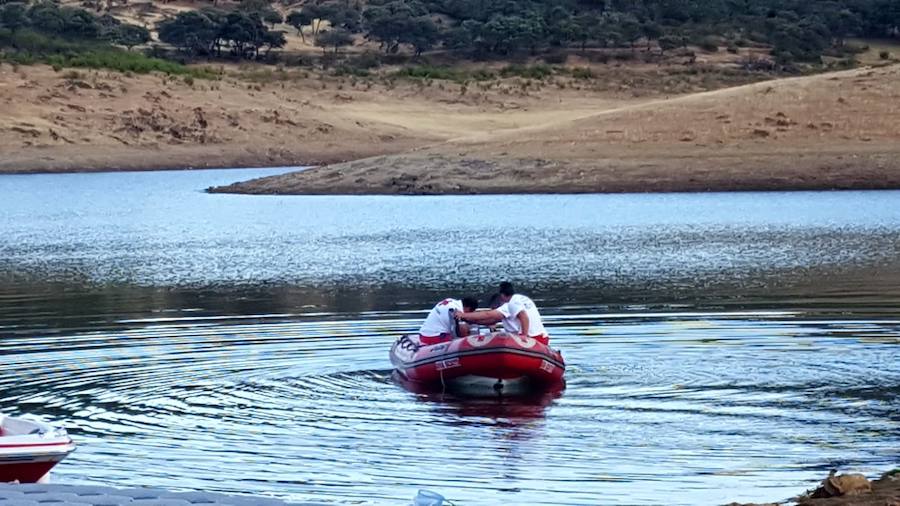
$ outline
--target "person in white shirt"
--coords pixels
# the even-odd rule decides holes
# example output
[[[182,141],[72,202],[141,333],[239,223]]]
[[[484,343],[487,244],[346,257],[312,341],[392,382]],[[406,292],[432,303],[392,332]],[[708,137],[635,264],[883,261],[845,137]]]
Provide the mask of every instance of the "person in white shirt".
[[[429,313],[419,330],[420,340],[425,346],[449,340],[454,337],[468,337],[468,326],[464,324],[457,325],[457,320],[453,313],[473,312],[478,308],[478,300],[472,297],[466,297],[460,300],[451,298],[445,299],[437,303]]]
[[[545,344],[549,344],[549,338],[543,325],[541,317],[534,302],[527,296],[516,293],[512,284],[504,281],[500,286],[499,292],[492,301],[492,309],[472,312],[468,311],[455,314],[458,319],[471,323],[486,325],[491,325],[502,321],[504,331],[531,337]]]

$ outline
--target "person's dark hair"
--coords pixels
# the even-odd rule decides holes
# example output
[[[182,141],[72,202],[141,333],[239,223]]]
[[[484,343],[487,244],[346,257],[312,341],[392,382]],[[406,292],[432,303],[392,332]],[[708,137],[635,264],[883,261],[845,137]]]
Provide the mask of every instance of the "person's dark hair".
[[[499,286],[499,293],[505,296],[511,297],[515,294],[515,290],[511,282],[502,282]]]
[[[497,308],[503,304],[503,302],[501,299],[501,295],[499,292],[493,294],[490,299],[489,307],[493,309]]]
[[[464,297],[462,301],[463,308],[469,311],[473,311],[478,308],[479,302],[476,298],[472,297]]]

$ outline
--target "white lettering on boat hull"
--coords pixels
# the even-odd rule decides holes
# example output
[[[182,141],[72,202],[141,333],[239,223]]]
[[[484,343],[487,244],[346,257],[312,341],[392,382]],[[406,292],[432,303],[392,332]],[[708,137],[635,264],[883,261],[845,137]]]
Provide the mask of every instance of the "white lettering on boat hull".
[[[436,369],[439,371],[461,366],[458,358],[453,358],[451,359],[444,360],[436,363]]]

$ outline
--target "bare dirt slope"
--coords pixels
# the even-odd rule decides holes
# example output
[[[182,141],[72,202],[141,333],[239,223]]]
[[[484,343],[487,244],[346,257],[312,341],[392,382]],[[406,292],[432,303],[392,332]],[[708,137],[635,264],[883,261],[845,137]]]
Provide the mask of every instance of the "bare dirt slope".
[[[21,67],[15,71],[10,65],[0,65],[0,107],[4,112],[0,119],[0,172],[139,169],[303,163],[310,164],[334,162],[399,151],[439,139],[426,132],[413,132],[405,128],[335,115],[324,106],[334,101],[335,91],[247,83],[235,80],[197,81],[190,85],[183,80],[156,75],[130,76],[104,72],[55,71],[45,66]]]
[[[156,75],[126,75],[101,71],[55,71],[45,66],[17,67],[0,63],[0,172],[64,171],[286,165],[318,165],[406,151],[475,132],[495,132],[585,115],[585,111],[626,103],[625,99],[572,89],[553,94],[553,100],[546,100],[551,91],[524,93],[510,85],[500,85],[487,92],[460,94],[459,85],[426,86],[416,82],[368,81],[311,74],[304,71],[278,73],[268,69],[229,69],[225,78],[217,81],[196,80],[190,84],[183,79]]]
[[[258,193],[463,193],[670,191],[863,188],[900,188],[900,66],[894,65],[764,82],[674,98],[600,104],[594,109],[544,117],[539,123],[498,132],[485,130],[455,137],[451,141],[392,156],[383,156],[229,186],[215,191]]]

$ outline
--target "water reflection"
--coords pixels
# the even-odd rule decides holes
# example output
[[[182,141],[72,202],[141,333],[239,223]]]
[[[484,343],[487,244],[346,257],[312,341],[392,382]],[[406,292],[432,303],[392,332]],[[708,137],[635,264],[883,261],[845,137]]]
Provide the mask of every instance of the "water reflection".
[[[452,398],[437,396],[418,397],[419,402],[430,402],[435,404],[434,408],[440,413],[452,413],[453,424],[461,426],[480,427],[489,426],[493,437],[503,441],[523,441],[541,437],[547,410],[555,397],[549,395],[532,399],[514,398],[488,399]]]
[[[785,499],[803,490],[832,466],[872,473],[896,465],[900,438],[900,192],[800,194],[311,198],[261,198],[202,194],[199,189],[258,174],[211,171],[189,173],[0,177],[0,412],[26,411],[65,421],[82,446],[58,468],[57,481],[261,493],[292,500],[360,504],[403,504],[420,488],[436,489],[458,504],[704,504]],[[537,301],[567,362],[566,392],[539,399],[470,399],[449,393],[409,392],[392,381],[387,353],[395,337],[415,330],[430,304],[450,293],[489,292],[500,276],[514,280]],[[527,224],[509,224],[524,209],[534,210]],[[508,239],[531,236],[540,248]]]
[[[451,412],[459,419],[473,418],[488,419],[500,424],[508,424],[512,426],[543,418],[548,407],[564,394],[565,384],[554,385],[551,389],[540,392],[527,391],[520,395],[499,395],[495,392],[484,389],[476,390],[460,388],[448,391],[446,387],[436,386],[427,386],[406,380],[395,373],[391,377],[397,385],[414,394],[417,402],[432,404],[435,409],[441,412]]]

